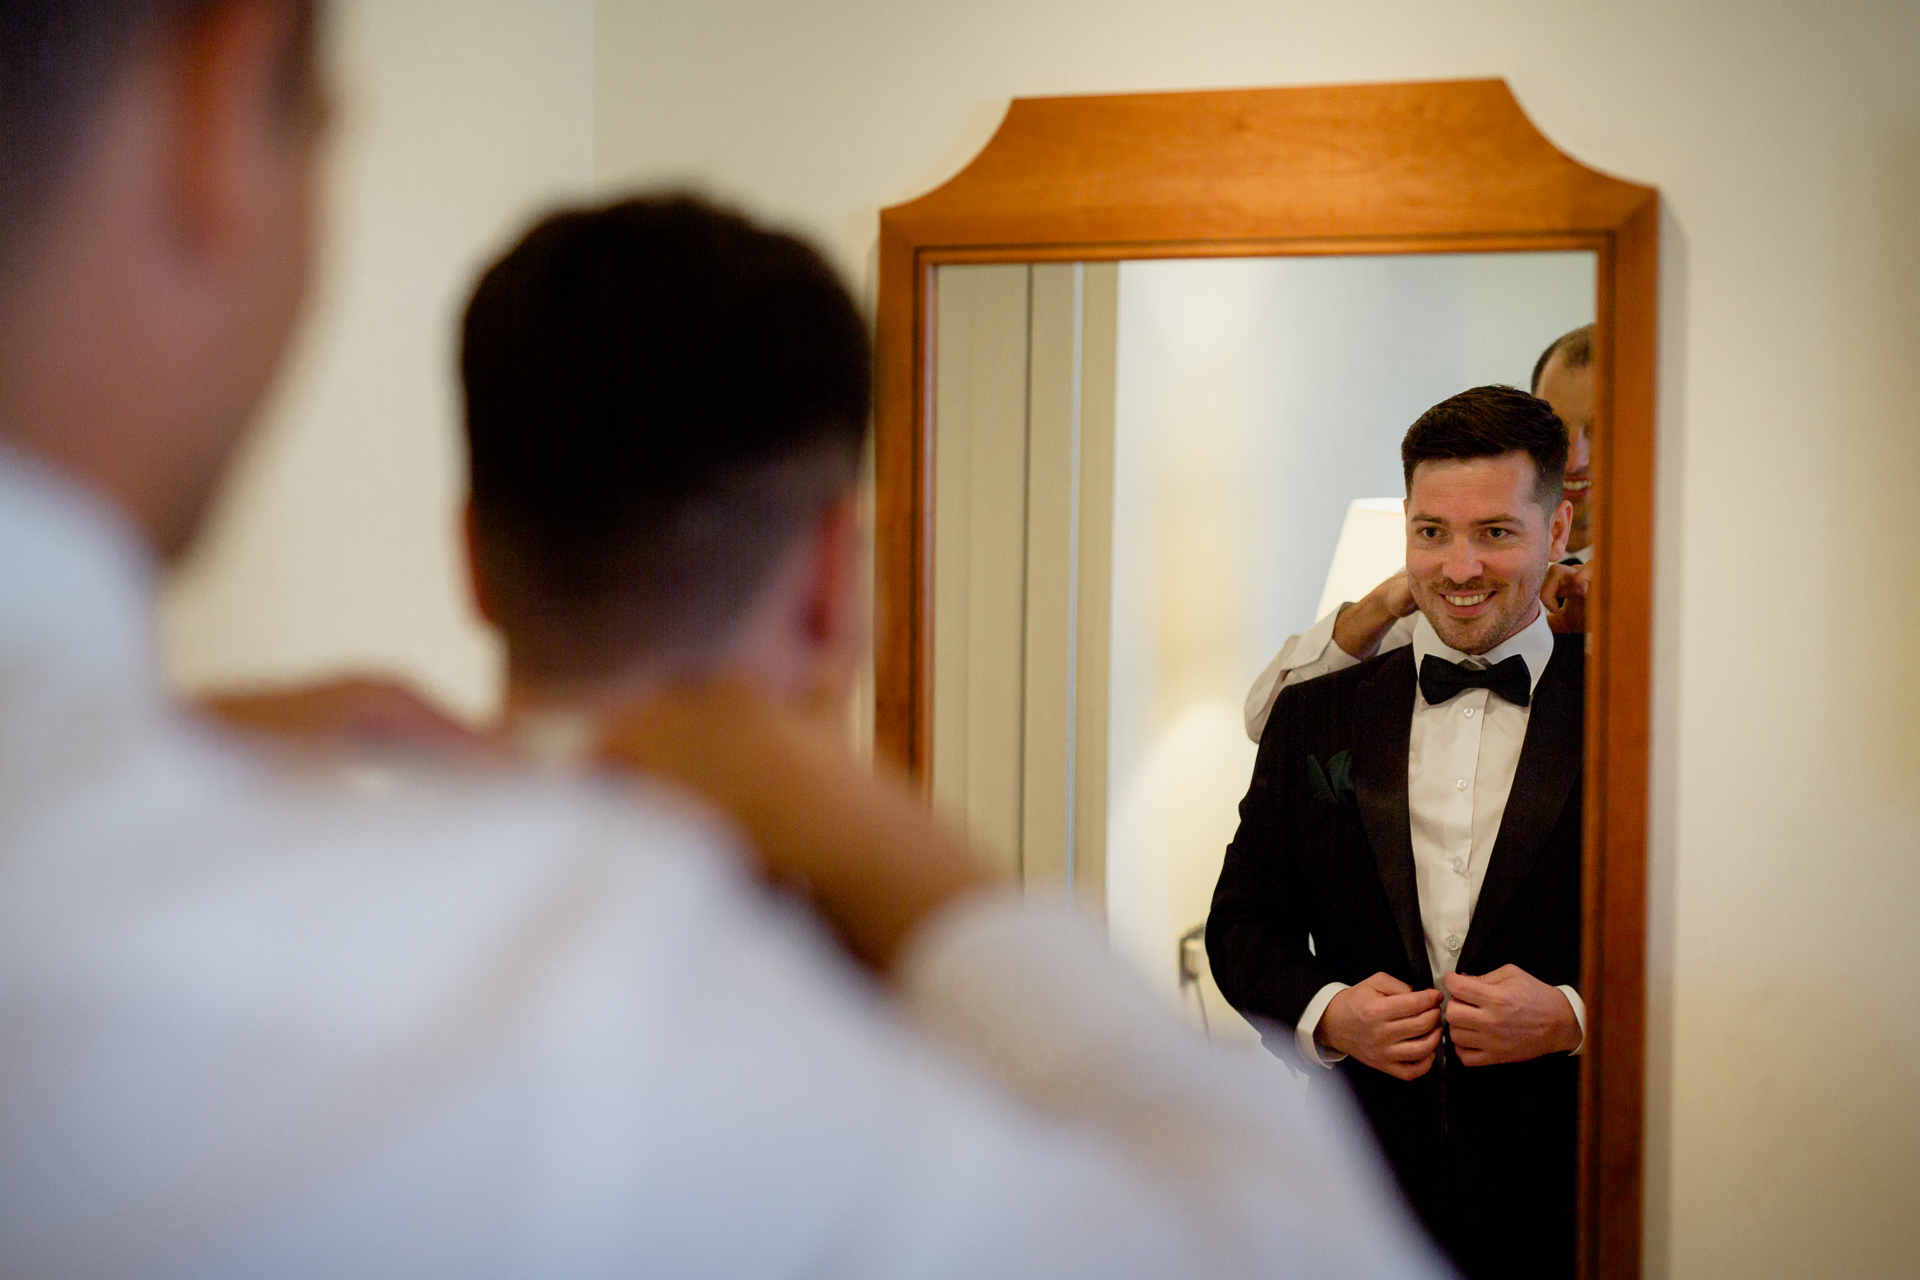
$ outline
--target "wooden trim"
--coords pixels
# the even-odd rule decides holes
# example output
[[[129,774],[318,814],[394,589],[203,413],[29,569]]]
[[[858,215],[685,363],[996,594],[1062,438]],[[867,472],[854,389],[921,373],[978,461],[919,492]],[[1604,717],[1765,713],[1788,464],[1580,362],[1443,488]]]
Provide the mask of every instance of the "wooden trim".
[[[1129,258],[1593,249],[1598,256],[1599,418],[1595,444],[1599,562],[1589,658],[1584,979],[1589,1018],[1581,1097],[1580,1274],[1588,1278],[1639,1274],[1645,1018],[1645,910],[1658,258],[1658,192],[1596,172],[1558,151],[1527,119],[1502,80],[1014,100],[999,130],[974,162],[940,189],[881,213],[876,403],[876,745],[925,783],[930,757],[931,399],[933,269],[948,262],[1125,260]]]
[[[1640,1274],[1644,1100],[1646,983],[1646,848],[1648,825],[1658,274],[1658,201],[1651,193],[1622,223],[1601,263],[1598,395],[1596,536],[1604,554],[1596,558],[1597,583],[1589,660],[1587,812],[1586,816],[1584,993],[1590,992],[1587,1061],[1582,1080],[1581,1181],[1581,1274],[1592,1278]]]
[[[1214,257],[1347,256],[1380,254],[1598,250],[1610,242],[1606,231],[1495,235],[1302,237],[1228,241],[1179,241],[1127,244],[923,246],[918,249],[918,260],[931,267],[960,264],[982,264],[1015,261],[1032,263],[1066,261],[1077,262]]]

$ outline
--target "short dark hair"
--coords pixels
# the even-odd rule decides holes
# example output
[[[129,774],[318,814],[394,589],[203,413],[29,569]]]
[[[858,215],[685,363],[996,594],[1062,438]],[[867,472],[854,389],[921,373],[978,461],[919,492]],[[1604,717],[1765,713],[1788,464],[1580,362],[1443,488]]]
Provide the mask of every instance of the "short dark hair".
[[[1464,391],[1430,408],[1408,429],[1401,446],[1404,475],[1409,497],[1415,468],[1422,462],[1495,457],[1517,451],[1528,453],[1536,469],[1535,498],[1549,517],[1560,501],[1570,443],[1563,423],[1545,400],[1505,385],[1487,385]]]
[[[855,482],[867,426],[871,369],[865,323],[844,285],[813,247],[688,194],[662,194],[556,213],[538,224],[481,279],[465,315],[462,357],[478,574],[507,638],[514,668],[543,678],[588,679],[609,675],[639,659],[683,669],[706,661],[806,527]]]
[[[224,0],[0,0],[0,247],[0,266],[14,261],[77,154],[89,125],[116,83],[126,58],[153,35],[188,29],[220,7]],[[282,91],[294,100],[313,90],[320,0],[288,0],[298,17],[283,73]]]
[[[1577,369],[1589,367],[1593,363],[1594,349],[1594,325],[1589,323],[1568,332],[1557,338],[1542,351],[1533,368],[1530,383],[1530,391],[1538,396],[1541,380],[1546,368],[1556,353],[1561,354],[1568,368]]]

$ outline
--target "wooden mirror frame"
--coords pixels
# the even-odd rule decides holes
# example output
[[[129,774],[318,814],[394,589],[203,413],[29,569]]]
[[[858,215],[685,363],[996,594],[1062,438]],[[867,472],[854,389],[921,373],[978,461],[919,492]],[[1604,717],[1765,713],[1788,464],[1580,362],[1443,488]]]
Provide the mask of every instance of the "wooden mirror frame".
[[[1596,584],[1589,610],[1583,988],[1589,1020],[1580,1091],[1579,1274],[1590,1278],[1640,1274],[1645,994],[1645,921],[1658,253],[1658,191],[1591,170],[1557,150],[1528,120],[1502,80],[1014,100],[996,135],[968,167],[936,191],[881,212],[876,405],[875,743],[925,786],[930,778],[934,287],[941,264],[1198,257],[1588,250],[1596,253]]]

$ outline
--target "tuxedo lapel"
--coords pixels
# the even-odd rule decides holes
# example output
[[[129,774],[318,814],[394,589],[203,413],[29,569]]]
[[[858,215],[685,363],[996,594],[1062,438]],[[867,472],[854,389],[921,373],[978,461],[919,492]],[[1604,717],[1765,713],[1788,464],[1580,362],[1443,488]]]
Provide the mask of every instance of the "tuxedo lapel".
[[[1559,643],[1534,693],[1531,712],[1514,779],[1460,959],[1460,972],[1477,973],[1477,954],[1533,868],[1551,832],[1558,823],[1582,768],[1584,651],[1580,643]]]
[[[1411,647],[1399,650],[1355,690],[1355,734],[1354,783],[1362,823],[1409,960],[1416,990],[1432,986],[1432,978],[1421,921],[1411,835],[1408,790],[1408,759],[1416,679]]]

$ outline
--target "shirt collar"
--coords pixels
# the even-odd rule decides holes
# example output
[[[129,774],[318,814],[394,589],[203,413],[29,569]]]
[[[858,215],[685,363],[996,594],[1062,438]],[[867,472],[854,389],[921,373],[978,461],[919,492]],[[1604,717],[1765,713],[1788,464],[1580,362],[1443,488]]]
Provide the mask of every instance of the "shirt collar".
[[[1554,653],[1555,639],[1543,607],[1531,623],[1478,658],[1491,666],[1517,654],[1526,662],[1530,680],[1530,691],[1536,687]],[[1423,611],[1417,616],[1412,639],[1416,671],[1428,654],[1459,664],[1472,656],[1445,645]]]
[[[1595,552],[1597,543],[1589,543],[1585,548],[1569,553],[1569,557],[1578,561],[1583,564],[1590,562]]]

